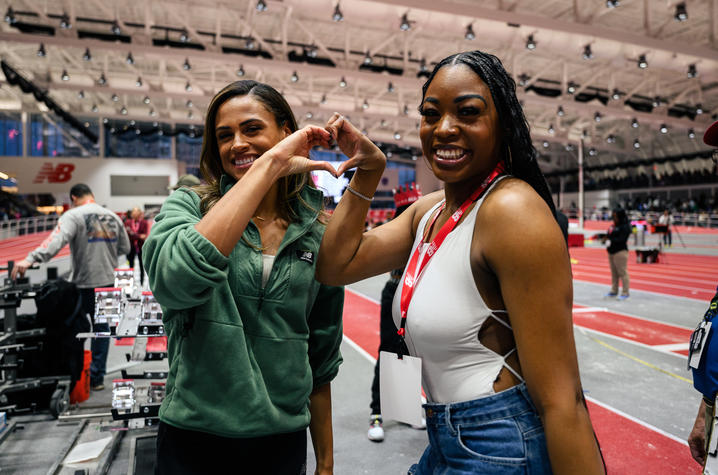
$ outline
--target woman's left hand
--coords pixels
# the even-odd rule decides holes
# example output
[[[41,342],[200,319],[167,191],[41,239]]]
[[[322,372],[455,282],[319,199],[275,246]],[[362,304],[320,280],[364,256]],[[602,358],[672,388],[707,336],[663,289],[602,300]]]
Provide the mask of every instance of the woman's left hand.
[[[352,168],[356,168],[367,171],[383,171],[386,165],[386,157],[382,151],[366,136],[360,131],[343,116],[338,113],[334,113],[327,123],[326,128],[335,140],[340,149],[349,159],[342,163],[337,170],[337,176]]]
[[[278,169],[280,177],[309,171],[324,170],[337,177],[336,171],[327,161],[317,161],[309,159],[309,152],[313,147],[318,146],[329,148],[330,135],[328,131],[322,128],[314,126],[307,126],[287,136],[264,154]]]

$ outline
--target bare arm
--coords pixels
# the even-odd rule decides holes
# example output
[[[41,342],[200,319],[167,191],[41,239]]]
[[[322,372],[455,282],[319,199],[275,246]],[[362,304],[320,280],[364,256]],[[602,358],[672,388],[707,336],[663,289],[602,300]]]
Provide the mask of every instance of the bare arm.
[[[692,457],[698,463],[702,465],[705,463],[706,453],[706,419],[706,406],[705,401],[701,399],[697,416],[690,434],[688,438],[688,443]]]
[[[196,230],[214,244],[223,255],[228,256],[241,237],[247,225],[263,198],[278,178],[292,174],[321,169],[334,173],[333,167],[326,162],[316,162],[308,159],[309,151],[314,145],[328,146],[329,132],[318,127],[308,126],[288,136],[256,160],[241,180],[241,186],[235,186],[220,199],[195,226]]]
[[[310,427],[310,431],[316,459],[316,469],[315,474],[333,474],[333,442],[332,419],[331,392],[331,383],[327,383],[323,385],[315,388],[310,395],[310,410],[311,416]]]
[[[479,246],[485,262],[496,275],[513,330],[519,359],[528,390],[543,422],[552,470],[557,474],[604,474],[604,469],[588,413],[583,403],[572,325],[572,281],[568,254],[560,229],[543,200],[524,181],[509,180],[488,196],[480,211],[477,227],[484,230],[479,244],[474,240],[474,246]]]
[[[331,285],[344,285],[403,266],[407,259],[413,241],[412,222],[417,202],[395,220],[364,233],[364,225],[370,202],[355,195],[347,190],[334,212],[325,232],[320,249],[317,267],[317,278],[320,282]],[[338,175],[351,168],[358,167],[349,186],[366,196],[373,196],[385,167],[386,157],[369,139],[358,131],[353,125],[337,114],[329,122],[327,126],[343,152],[350,158],[337,171]]]

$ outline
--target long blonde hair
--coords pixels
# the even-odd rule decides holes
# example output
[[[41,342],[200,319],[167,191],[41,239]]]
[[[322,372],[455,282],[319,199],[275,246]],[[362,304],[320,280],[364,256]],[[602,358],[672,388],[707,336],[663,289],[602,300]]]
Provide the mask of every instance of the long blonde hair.
[[[204,216],[221,197],[220,178],[224,171],[222,166],[215,134],[216,118],[219,107],[232,97],[250,94],[257,100],[265,106],[268,111],[274,115],[277,125],[281,128],[286,126],[291,132],[295,132],[298,128],[297,122],[289,105],[281,94],[269,85],[250,80],[240,80],[226,86],[214,96],[207,109],[200,160],[200,171],[207,184],[191,188],[200,196],[200,210]],[[310,172],[282,177],[278,181],[278,215],[289,222],[294,221],[298,216],[289,203],[296,197],[303,206],[321,213],[322,209],[316,210],[312,207],[301,197],[300,193],[304,186],[315,187]]]

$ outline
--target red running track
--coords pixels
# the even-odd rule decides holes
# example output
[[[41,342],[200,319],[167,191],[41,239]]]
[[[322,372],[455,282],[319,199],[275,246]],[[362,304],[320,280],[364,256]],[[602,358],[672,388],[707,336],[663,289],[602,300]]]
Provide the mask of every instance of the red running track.
[[[718,234],[718,229],[693,226],[674,225],[674,228],[677,232],[685,234],[711,234],[713,235]],[[584,220],[584,230],[589,231],[600,231],[605,232],[611,224],[611,221],[591,220]],[[578,226],[578,219],[570,219],[569,222]]]
[[[699,467],[691,458],[688,447],[669,437],[627,417],[621,415],[602,405],[589,401],[588,405],[592,422],[603,451],[609,474],[627,474],[631,473],[673,475],[696,474],[700,472]],[[380,306],[376,302],[347,289],[344,307],[344,334],[376,359],[379,342]],[[603,328],[612,331],[616,329]]]
[[[682,254],[661,254],[662,261],[658,263],[646,264],[637,264],[635,252],[630,251],[629,255],[628,268],[631,289],[642,290],[683,297],[696,299],[707,302],[714,296],[718,282],[718,256],[702,256]],[[573,276],[574,280],[603,284],[610,288],[611,282],[610,270],[606,250],[598,248],[577,248],[569,248],[572,259]]]
[[[51,231],[46,232],[14,237],[0,241],[0,266],[4,266],[9,260],[18,261],[24,259],[28,253],[38,247],[51,232]],[[69,246],[66,245],[54,258],[70,255]]]

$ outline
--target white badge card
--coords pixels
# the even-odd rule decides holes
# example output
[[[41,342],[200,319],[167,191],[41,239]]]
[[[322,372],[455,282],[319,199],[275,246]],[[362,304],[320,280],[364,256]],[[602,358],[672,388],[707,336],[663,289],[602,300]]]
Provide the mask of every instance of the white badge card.
[[[699,367],[703,351],[704,351],[706,341],[711,329],[712,322],[703,321],[699,326],[694,333],[695,337],[692,336],[690,344],[691,345],[690,354],[689,367],[696,369]]]
[[[380,356],[380,395],[382,415],[385,420],[391,419],[413,425],[421,425],[422,413],[421,386],[421,370],[422,364],[421,359],[405,355],[401,360],[396,353],[381,351]]]

